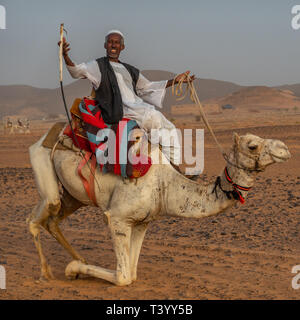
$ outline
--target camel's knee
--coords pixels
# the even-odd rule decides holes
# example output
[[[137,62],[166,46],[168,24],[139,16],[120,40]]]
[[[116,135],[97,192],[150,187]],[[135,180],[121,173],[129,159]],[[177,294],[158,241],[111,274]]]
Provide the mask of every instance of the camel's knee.
[[[46,203],[46,209],[49,213],[50,216],[56,216],[58,213],[61,207],[61,203],[60,199],[56,199],[51,201],[48,200]]]
[[[46,201],[44,208],[44,212],[42,221],[41,223],[48,231],[49,227],[53,228],[55,226],[55,222],[53,220],[56,216],[57,218],[60,211],[61,205],[61,204],[60,200],[55,200],[51,201]]]
[[[56,199],[50,200],[51,199],[47,199],[43,201],[42,202],[40,209],[40,213],[44,219],[43,220],[49,217],[50,216],[56,216],[60,210],[61,206],[61,202],[60,199]]]
[[[48,201],[50,200],[43,201],[41,204],[34,208],[30,216],[27,220],[29,224],[29,230],[31,234],[35,237],[39,234],[41,225],[44,226],[45,222],[49,220],[49,217],[57,215],[60,209],[61,204],[59,198],[58,200]]]
[[[61,204],[60,199],[56,199],[52,200],[44,200],[39,203],[33,210],[29,217],[27,218],[27,222],[30,224],[35,224],[39,225],[46,221],[49,217],[50,216],[57,216],[60,210],[61,206]]]

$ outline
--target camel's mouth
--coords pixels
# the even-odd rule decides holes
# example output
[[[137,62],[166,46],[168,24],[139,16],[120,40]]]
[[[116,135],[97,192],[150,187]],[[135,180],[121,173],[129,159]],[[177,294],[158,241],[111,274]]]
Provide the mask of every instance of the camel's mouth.
[[[289,151],[287,150],[283,150],[285,151],[279,154],[275,154],[271,153],[271,155],[274,160],[274,161],[279,162],[284,162],[291,158],[291,155]]]
[[[278,140],[274,140],[270,147],[269,152],[270,156],[272,157],[275,162],[284,162],[291,158],[291,155],[288,149],[288,148],[282,141]]]

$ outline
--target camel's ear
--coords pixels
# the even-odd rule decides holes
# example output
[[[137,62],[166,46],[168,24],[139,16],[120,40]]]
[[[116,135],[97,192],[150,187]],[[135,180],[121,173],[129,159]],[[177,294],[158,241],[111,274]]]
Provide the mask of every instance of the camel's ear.
[[[233,134],[233,141],[235,145],[238,145],[239,143],[240,138],[238,134],[235,132]]]

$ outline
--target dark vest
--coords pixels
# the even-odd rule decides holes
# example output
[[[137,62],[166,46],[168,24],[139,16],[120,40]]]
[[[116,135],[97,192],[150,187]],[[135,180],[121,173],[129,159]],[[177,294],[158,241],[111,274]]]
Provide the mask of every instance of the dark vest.
[[[95,89],[96,96],[96,100],[98,101],[104,122],[108,124],[114,124],[119,122],[123,117],[123,107],[121,95],[115,74],[111,66],[107,57],[103,57],[96,60],[98,64],[101,74],[101,81],[100,85],[96,91]],[[136,68],[128,64],[119,62],[123,64],[130,74],[132,78],[132,82],[135,93],[136,91],[136,84],[138,80],[139,74],[139,70]]]

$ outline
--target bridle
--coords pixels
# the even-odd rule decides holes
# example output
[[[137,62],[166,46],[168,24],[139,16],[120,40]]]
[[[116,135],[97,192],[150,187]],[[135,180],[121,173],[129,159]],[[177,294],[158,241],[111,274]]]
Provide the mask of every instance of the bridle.
[[[212,193],[215,192],[217,199],[218,197],[216,189],[218,185],[220,189],[226,195],[228,199],[232,199],[232,196],[235,200],[239,200],[243,205],[245,202],[245,200],[240,191],[248,191],[252,188],[239,185],[233,182],[233,181],[228,172],[227,166],[226,168],[225,166],[224,172],[227,182],[229,183],[233,186],[233,190],[228,191],[223,189],[221,185],[221,180],[220,176],[218,176],[215,182],[215,185],[212,191]]]
[[[265,168],[260,168],[259,165],[259,160],[260,156],[259,154],[255,155],[250,155],[252,154],[247,153],[240,148],[238,144],[236,146],[235,144],[234,151],[233,149],[235,155],[236,163],[232,163],[229,159],[229,158],[226,154],[226,162],[232,166],[245,171],[252,172],[261,172],[265,170]],[[239,155],[241,154],[245,156],[250,159],[255,161],[254,168],[245,167],[238,164],[239,162]]]
[[[216,189],[218,185],[221,191],[225,194],[228,199],[233,199],[238,200],[243,204],[245,203],[245,199],[240,191],[248,191],[252,188],[239,185],[233,182],[233,181],[229,174],[227,166],[226,166],[224,170],[224,174],[227,181],[227,182],[231,184],[233,188],[233,190],[228,191],[223,189],[221,185],[221,177],[219,176],[216,178],[215,185],[211,193],[215,192],[217,199],[218,197]],[[255,161],[255,165],[253,169],[252,168],[242,167],[237,164],[234,164],[228,159],[227,163],[237,168],[250,172],[259,172],[264,171],[264,168],[259,168],[259,155],[252,155],[245,152],[239,148],[239,145],[236,145],[234,151],[236,158],[236,162],[238,163],[237,155],[242,154],[247,157]]]

